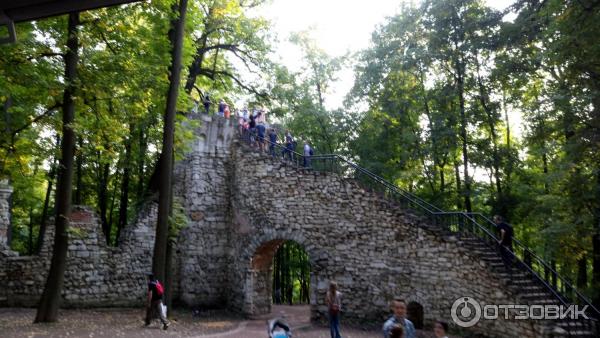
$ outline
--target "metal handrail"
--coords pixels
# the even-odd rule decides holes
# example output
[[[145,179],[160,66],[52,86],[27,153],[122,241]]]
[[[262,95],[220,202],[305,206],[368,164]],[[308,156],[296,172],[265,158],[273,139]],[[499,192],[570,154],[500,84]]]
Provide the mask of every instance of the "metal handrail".
[[[560,280],[563,287],[565,286],[570,290],[575,293],[576,298],[582,301],[587,305],[598,315],[600,311],[588,300],[586,296],[580,293],[572,283],[567,278],[562,276],[545,261],[532,250],[516,238],[513,238],[514,245],[522,250],[524,260],[528,255],[530,259],[535,259],[538,263],[542,265],[543,269],[552,275],[556,276],[557,280]],[[482,218],[489,224],[493,224],[492,220],[480,213],[468,213],[469,215],[473,215]],[[553,291],[557,288],[536,273],[535,274],[536,276]],[[533,270],[532,266],[526,262],[522,262],[529,270]],[[516,253],[512,253],[516,258]],[[565,298],[562,294],[560,297]],[[566,290],[562,291],[566,293]]]
[[[437,207],[417,196],[401,188],[370,171],[352,162],[337,154],[310,155],[311,162],[330,161],[330,171],[340,174],[345,174],[340,168],[340,163],[345,164],[357,172],[367,177],[376,184],[385,188],[388,193],[394,194],[409,202],[413,210],[419,211],[425,216],[433,220],[435,224],[439,224],[442,217],[450,216],[457,217],[458,224],[454,225],[460,231],[461,226],[465,230],[468,222],[475,227],[471,232],[475,234],[475,229],[497,244],[498,238],[490,228],[495,229],[497,224],[481,213],[469,213],[460,211],[448,212]],[[594,317],[600,318],[600,311],[566,279],[530,249],[517,239],[512,239],[516,247],[523,251],[524,259],[526,255],[535,260],[547,271],[549,271],[556,280],[561,282],[561,286],[569,288],[575,295],[582,305],[587,305],[592,312]],[[530,273],[563,305],[569,306],[569,298],[560,293],[552,284],[535,271],[534,267],[518,257],[515,251],[507,250],[515,261],[522,267]],[[265,144],[281,151],[290,152],[288,148],[276,143],[269,142],[266,134],[264,140]],[[304,158],[305,156],[292,150],[292,158],[299,167],[299,160]],[[245,130],[240,137],[249,143],[251,133]],[[483,220],[483,224],[477,221],[477,217]],[[313,164],[310,169],[315,169]],[[595,321],[597,319],[589,318]]]

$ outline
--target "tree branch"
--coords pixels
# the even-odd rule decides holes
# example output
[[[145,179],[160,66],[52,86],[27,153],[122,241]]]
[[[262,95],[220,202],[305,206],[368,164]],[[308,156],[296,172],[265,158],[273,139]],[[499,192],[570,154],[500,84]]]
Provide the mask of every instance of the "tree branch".
[[[12,131],[12,137],[16,136],[19,133],[28,128],[33,124],[50,115],[54,112],[56,108],[60,107],[63,103],[55,103],[46,110],[46,111],[39,115],[35,117],[25,124],[19,128],[16,129]]]
[[[53,57],[58,56],[63,57],[66,55],[62,53],[49,52],[45,52],[37,55],[28,57],[27,60],[30,61],[34,59],[36,59],[40,57]]]
[[[203,75],[208,77],[213,81],[219,75],[231,78],[233,80],[242,88],[260,97],[264,98],[268,98],[268,94],[263,92],[259,92],[256,88],[246,85],[234,75],[228,71],[218,70],[204,69],[200,69],[198,73],[199,75]]]

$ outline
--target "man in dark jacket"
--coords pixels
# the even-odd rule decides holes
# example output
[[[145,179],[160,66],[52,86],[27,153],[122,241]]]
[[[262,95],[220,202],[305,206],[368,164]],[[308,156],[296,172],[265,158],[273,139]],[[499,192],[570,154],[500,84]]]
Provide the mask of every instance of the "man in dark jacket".
[[[502,259],[505,265],[510,269],[512,265],[512,242],[514,233],[512,227],[504,221],[503,217],[499,215],[494,215],[493,219],[499,233],[499,238],[498,243],[500,247],[500,251]]]

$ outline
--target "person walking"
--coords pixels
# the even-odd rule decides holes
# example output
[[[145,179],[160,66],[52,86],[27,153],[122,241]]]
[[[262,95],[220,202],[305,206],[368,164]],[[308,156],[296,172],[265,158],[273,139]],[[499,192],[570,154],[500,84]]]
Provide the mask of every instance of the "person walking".
[[[447,333],[448,329],[448,325],[446,322],[438,321],[434,324],[434,334],[436,338],[448,338]]]
[[[282,157],[284,160],[287,153],[289,158],[291,160],[292,160],[293,142],[294,141],[292,136],[289,130],[286,130],[285,137],[285,148],[282,153]]]
[[[220,99],[218,106],[218,115],[222,117],[224,117],[225,108],[226,106],[226,102],[222,99]]]
[[[405,300],[401,298],[395,297],[391,304],[391,308],[394,314],[383,324],[383,334],[384,338],[391,338],[391,331],[394,326],[399,325],[403,327],[405,332],[404,331],[405,338],[416,338],[416,332],[413,324],[410,320],[406,319],[407,305]]]
[[[514,232],[512,226],[508,224],[504,221],[503,217],[499,215],[494,215],[493,219],[499,233],[499,238],[498,242],[500,254],[505,265],[510,271],[508,272],[512,274],[512,241]]]
[[[303,158],[303,166],[306,168],[310,168],[311,166],[311,158],[313,154],[313,150],[308,141],[305,141],[304,145]]]
[[[341,300],[341,294],[338,290],[338,284],[334,281],[330,281],[329,288],[327,292],[325,301],[328,308],[329,325],[330,329],[331,338],[341,338],[340,331],[340,322]]]
[[[254,141],[256,129],[256,120],[254,115],[250,113],[248,126],[249,128],[249,142],[251,146],[254,146]]]
[[[224,112],[224,116],[226,119],[230,119],[231,113],[230,108],[228,104],[225,104],[223,112]]]
[[[263,123],[258,123],[256,127],[257,135],[257,141],[259,145],[259,149],[261,153],[265,151],[265,136],[266,128]]]
[[[210,107],[211,103],[210,98],[208,94],[209,93],[205,94],[203,101],[203,103],[206,115],[207,113],[208,115],[210,111]]]
[[[167,330],[170,325],[166,318],[166,315],[163,310],[162,298],[164,293],[164,288],[160,282],[156,279],[155,279],[153,274],[148,274],[148,291],[147,296],[146,311],[145,326],[149,325],[157,313],[163,326],[163,330]]]
[[[269,134],[269,152],[272,157],[275,158],[276,154],[276,149],[275,151],[277,140],[277,134],[275,129],[273,128],[271,128]]]
[[[244,125],[246,122],[246,117],[245,119],[243,110],[239,110],[237,113],[238,117],[238,129],[240,136],[243,136],[244,126]]]

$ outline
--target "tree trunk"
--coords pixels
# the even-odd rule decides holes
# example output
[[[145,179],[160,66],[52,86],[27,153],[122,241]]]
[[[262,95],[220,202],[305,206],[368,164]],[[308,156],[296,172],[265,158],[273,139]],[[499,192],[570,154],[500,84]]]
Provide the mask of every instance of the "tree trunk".
[[[165,288],[164,292],[165,296],[165,304],[168,309],[172,309],[173,291],[173,275],[172,271],[173,267],[173,248],[174,244],[172,240],[168,240],[166,254],[166,258],[165,269],[166,273],[165,282]],[[172,311],[168,311],[169,318]]]
[[[126,226],[127,222],[127,217],[129,197],[130,173],[130,167],[131,149],[132,137],[135,130],[135,126],[132,122],[130,125],[130,136],[125,146],[125,157],[123,163],[123,176],[121,182],[121,193],[119,207],[119,217],[116,237],[115,244],[118,245],[122,229]]]
[[[136,197],[137,201],[142,201],[144,198],[144,191],[145,171],[144,169],[147,144],[146,135],[145,137],[144,129],[143,125],[138,128],[139,133],[138,144],[139,150],[138,148],[137,171],[138,179],[137,183],[136,192]]]
[[[479,71],[479,62],[477,62],[477,80],[479,91],[479,101],[486,115],[486,120],[490,133],[490,139],[492,146],[492,164],[491,169],[493,173],[494,181],[496,188],[495,212],[502,215],[506,215],[508,210],[504,202],[500,170],[500,156],[498,148],[498,139],[496,127],[497,122],[495,118],[491,107],[490,106],[488,91],[484,84]]]
[[[39,254],[43,245],[45,235],[47,218],[51,192],[52,194],[53,183],[55,174],[54,173],[56,169],[52,168],[49,175],[48,182],[41,218],[39,228],[37,241],[35,253]]]
[[[116,197],[118,188],[116,187],[119,186],[115,183],[111,194],[110,201],[110,205],[108,211],[108,230],[109,236],[107,244],[110,245],[111,241],[113,225],[114,210]],[[113,180],[118,181],[118,176],[115,176]],[[114,241],[116,242],[116,238]]]
[[[286,248],[285,252],[286,268],[285,270],[286,274],[286,291],[287,295],[286,295],[289,306],[293,304],[293,283],[291,264],[290,246],[286,242],[285,248]]]
[[[71,203],[75,137],[72,125],[74,121],[75,107],[73,99],[75,88],[75,81],[77,76],[78,48],[77,26],[79,22],[79,12],[69,13],[67,48],[65,58],[65,88],[63,98],[63,112],[62,129],[63,137],[61,147],[61,155],[56,198],[57,210],[56,214],[54,246],[50,269],[36,315],[35,322],[53,322],[57,319],[61,298],[68,245],[68,234],[69,220],[71,213]]]
[[[178,8],[179,13],[178,18],[171,22],[172,27],[169,33],[172,48],[171,52],[172,62],[170,69],[170,82],[164,119],[162,155],[163,155],[160,165],[161,173],[159,180],[159,200],[156,233],[153,258],[153,272],[156,278],[164,281],[166,270],[166,255],[168,236],[168,222],[171,204],[170,199],[172,176],[172,164],[174,133],[174,122],[176,106],[180,81],[181,69],[182,46],[184,37],[185,17],[187,9],[187,0],[180,0]]]
[[[82,138],[80,135],[77,139],[77,144],[78,144],[77,148],[76,165],[76,184],[74,204],[77,205],[83,205],[82,198],[82,175],[83,153],[83,145]]]
[[[594,231],[592,235],[592,255],[593,253],[592,264],[593,269],[592,278],[592,288],[595,290],[600,290],[600,205],[598,204],[600,200],[600,164],[596,168],[596,204],[594,210],[595,211],[594,218]],[[596,308],[600,309],[600,292],[596,292],[594,296],[593,302]]]
[[[595,220],[596,226],[596,232],[592,236],[592,240],[593,260],[592,264],[593,268],[592,281],[592,288],[595,290],[600,290],[600,229],[600,219],[597,215]],[[600,292],[596,292],[594,296],[593,303],[595,307],[600,309]]]
[[[207,44],[208,34],[205,33],[210,28],[205,25],[205,31],[200,38],[201,44],[199,44],[194,60],[188,69],[188,76],[186,80],[185,89],[186,93],[190,94],[195,84],[197,76],[201,72],[202,66],[206,51],[205,50]],[[209,13],[206,18],[210,18],[212,13],[212,5],[209,9]],[[200,98],[202,101],[203,97]]]
[[[457,86],[460,109],[460,135],[462,143],[463,166],[464,186],[463,192],[465,210],[468,212],[472,212],[471,199],[471,185],[469,173],[468,141],[467,128],[467,121],[464,94],[464,75],[462,61],[458,60],[456,62],[457,82]]]
[[[456,189],[458,196],[457,200],[456,201],[457,210],[459,210],[459,211],[463,209],[462,200],[460,197],[462,190],[461,185],[461,181],[459,168],[459,164],[457,160],[454,160],[455,177],[456,183]]]
[[[98,204],[103,232],[105,236],[105,240],[107,244],[110,244],[110,225],[107,220],[108,198],[108,188],[109,168],[110,170],[109,162],[103,165],[100,173],[100,177],[98,181]],[[98,157],[100,161],[100,154]]]
[[[33,207],[30,207],[28,212],[29,214],[28,234],[28,255],[32,255],[34,251],[33,244],[33,226],[34,222],[33,218]]]
[[[57,169],[57,156],[54,156],[52,165],[49,172],[48,177],[48,184],[45,197],[43,209],[39,226],[39,229],[35,252],[38,254],[40,253],[43,245],[49,208],[50,198],[52,193],[54,180],[56,175]],[[56,148],[60,150],[61,143],[60,136],[56,135]]]
[[[577,277],[577,289],[581,291],[585,290],[587,287],[587,282],[588,278],[587,271],[587,257],[583,256],[585,257],[583,257],[577,261],[578,268]]]

